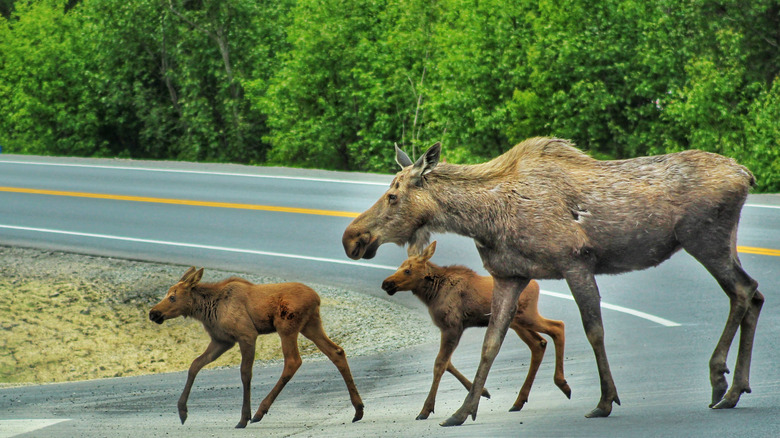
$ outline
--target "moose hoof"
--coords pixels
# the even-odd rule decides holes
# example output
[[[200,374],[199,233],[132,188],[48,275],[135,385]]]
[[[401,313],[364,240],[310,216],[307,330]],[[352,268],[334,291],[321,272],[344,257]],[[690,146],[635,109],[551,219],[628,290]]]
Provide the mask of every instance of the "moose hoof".
[[[445,427],[459,426],[462,425],[467,417],[460,418],[455,416],[451,416],[451,417],[444,421],[445,422],[440,423],[440,426]]]
[[[428,419],[428,418],[430,414],[428,413],[422,413],[422,412],[414,419],[419,420],[424,420]]]
[[[483,397],[487,399],[490,399],[491,397],[490,392],[489,394],[488,390],[483,388],[481,395]]]
[[[356,410],[356,412],[353,418],[352,423],[354,423],[361,420],[363,417],[363,409],[358,409],[360,410]]]
[[[601,408],[597,407],[587,414],[584,416],[587,418],[602,418],[607,417],[609,416],[611,412]]]
[[[179,413],[181,424],[184,424],[188,416],[187,412],[185,409],[184,411],[180,410]]]
[[[729,409],[734,408],[737,404],[738,403],[725,399],[724,399],[713,405],[710,405],[710,408],[715,409]]]
[[[234,427],[237,429],[244,429],[246,427],[247,423],[247,422],[242,420]]]

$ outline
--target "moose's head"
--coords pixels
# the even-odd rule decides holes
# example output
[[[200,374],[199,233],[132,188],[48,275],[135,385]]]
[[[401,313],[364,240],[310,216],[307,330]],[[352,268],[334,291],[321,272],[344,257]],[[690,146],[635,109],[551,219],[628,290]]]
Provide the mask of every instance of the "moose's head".
[[[425,283],[431,279],[429,261],[435,252],[436,246],[436,241],[434,241],[418,255],[411,255],[403,262],[395,273],[384,280],[381,287],[391,296],[399,291],[403,291],[423,289]]]
[[[150,310],[149,315],[150,320],[158,324],[162,324],[165,320],[188,315],[192,313],[193,302],[192,297],[192,289],[199,284],[204,271],[203,267],[197,271],[195,267],[191,267],[185,273],[179,281],[169,289],[165,297],[156,305]]]
[[[388,242],[403,245],[409,243],[411,251],[417,252],[418,248],[428,242],[430,234],[426,227],[434,208],[433,201],[426,189],[425,178],[438,164],[442,144],[437,143],[432,146],[415,162],[396,146],[396,160],[402,169],[396,175],[387,191],[374,205],[352,221],[343,234],[342,242],[347,256],[354,260],[373,258],[379,246]]]

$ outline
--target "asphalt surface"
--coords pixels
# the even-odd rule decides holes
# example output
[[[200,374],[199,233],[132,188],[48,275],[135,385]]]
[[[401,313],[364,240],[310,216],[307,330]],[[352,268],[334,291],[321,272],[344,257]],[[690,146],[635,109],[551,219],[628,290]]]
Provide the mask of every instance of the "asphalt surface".
[[[486,382],[493,398],[481,402],[478,418],[454,429],[437,426],[460,406],[466,392],[456,380],[445,374],[438,395],[435,413],[426,421],[414,421],[428,391],[437,343],[392,352],[350,358],[350,366],[366,406],[365,419],[353,424],[347,392],[335,368],[327,361],[307,360],[261,422],[242,430],[232,430],[239,417],[241,388],[238,372],[234,367],[201,371],[190,398],[188,423],[180,426],[175,404],[185,380],[184,373],[0,389],[0,436],[247,436],[409,436],[656,437],[699,436],[780,437],[780,353],[778,349],[780,286],[778,279],[780,239],[780,196],[751,196],[740,226],[739,245],[775,251],[746,249],[740,256],[747,272],[757,280],[767,299],[759,322],[751,372],[752,394],[744,394],[736,410],[710,411],[708,361],[728,313],[728,300],[704,268],[683,252],[655,269],[598,279],[604,304],[613,305],[603,311],[607,351],[622,404],[606,419],[583,418],[598,401],[599,385],[593,353],[583,334],[576,307],[572,300],[548,295],[541,298],[540,309],[543,315],[567,322],[565,373],[574,394],[568,401],[552,383],[552,347],[540,369],[529,402],[520,413],[507,413],[524,379],[530,355],[519,339],[509,334]],[[362,212],[384,192],[391,176],[224,165],[32,157],[1,155],[0,160],[0,244],[13,245],[267,274],[293,280],[345,287],[381,297],[380,283],[405,257],[404,249],[385,245],[369,263],[352,263],[343,253],[339,238],[351,218],[314,211]],[[435,237],[439,242],[435,263],[462,264],[481,270],[478,254],[468,239],[448,235]],[[466,376],[473,376],[479,359],[484,329],[470,329],[452,361]],[[280,376],[281,363],[257,364],[253,373],[253,403],[254,407]],[[408,294],[389,298],[407,305],[412,312],[424,312],[423,306]],[[541,281],[543,290],[568,295],[564,282]],[[305,209],[297,212],[255,209],[256,205]],[[733,367],[735,349],[728,362]]]

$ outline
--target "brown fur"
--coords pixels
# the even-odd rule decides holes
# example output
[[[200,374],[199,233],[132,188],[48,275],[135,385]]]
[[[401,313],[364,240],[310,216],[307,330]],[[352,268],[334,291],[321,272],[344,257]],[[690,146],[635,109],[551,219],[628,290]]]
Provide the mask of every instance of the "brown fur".
[[[743,271],[735,246],[740,213],[754,178],[748,170],[731,159],[715,154],[693,150],[659,156],[600,162],[575,149],[566,139],[534,138],[521,143],[500,157],[483,164],[464,166],[439,164],[440,145],[436,144],[414,163],[399,149],[396,158],[402,166],[386,194],[350,224],[344,232],[343,243],[346,254],[353,259],[373,257],[381,243],[409,244],[412,252],[419,251],[429,240],[431,232],[454,232],[474,239],[486,269],[495,279],[491,321],[485,336],[483,355],[473,387],[462,407],[445,425],[461,424],[469,415],[476,416],[479,394],[509,325],[515,300],[531,278],[565,278],[580,309],[584,329],[596,356],[602,391],[601,401],[588,416],[608,416],[614,402],[620,403],[605,353],[596,274],[613,274],[656,266],[683,247],[713,275],[729,297],[731,308],[723,333],[710,360],[710,379],[713,390],[711,408],[729,408],[736,405],[742,392],[750,392],[748,378],[756,323],[764,300],[754,280]],[[734,380],[730,391],[725,378],[727,353],[738,328],[741,332]]]
[[[461,266],[440,267],[430,262],[436,247],[435,240],[419,255],[410,256],[395,273],[383,281],[382,288],[391,295],[399,291],[411,290],[427,307],[434,324],[441,330],[441,343],[434,367],[434,377],[429,394],[417,419],[426,419],[434,411],[435,399],[440,380],[445,369],[458,379],[469,391],[473,384],[453,366],[450,359],[459,342],[464,330],[471,327],[485,327],[489,324],[493,285],[492,277],[479,275],[471,269]],[[572,392],[563,375],[563,359],[565,339],[565,327],[563,322],[544,318],[538,312],[539,284],[532,280],[520,296],[515,314],[510,326],[528,346],[532,354],[529,371],[516,400],[510,411],[519,411],[527,401],[535,376],[542,361],[547,343],[538,332],[550,335],[555,345],[556,359],[554,381],[569,399]],[[482,396],[489,398],[489,393],[483,389]]]
[[[260,421],[286,384],[293,376],[302,363],[297,344],[297,339],[299,332],[312,341],[337,367],[346,383],[355,412],[353,423],[363,417],[363,404],[352,377],[344,351],[327,337],[322,327],[319,311],[320,299],[317,293],[309,287],[299,283],[263,284],[253,284],[241,278],[232,278],[216,283],[200,283],[203,271],[191,267],[178,282],[170,288],[163,300],[150,310],[149,318],[160,325],[166,320],[181,316],[194,318],[201,321],[212,340],[203,354],[194,360],[189,370],[187,381],[178,403],[179,416],[183,425],[187,417],[187,402],[194,379],[201,369],[238,343],[242,353],[241,374],[243,386],[243,401],[241,418],[236,428],[244,428],[250,418],[250,386],[255,353],[255,342],[259,335],[277,332],[281,339],[284,358],[284,369],[278,382],[261,403],[251,422]]]

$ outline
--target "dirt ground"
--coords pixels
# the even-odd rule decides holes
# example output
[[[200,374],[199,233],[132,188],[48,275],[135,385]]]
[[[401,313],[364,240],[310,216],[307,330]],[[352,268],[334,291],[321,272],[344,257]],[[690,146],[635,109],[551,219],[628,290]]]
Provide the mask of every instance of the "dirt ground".
[[[0,385],[58,382],[186,370],[193,359],[205,349],[210,339],[198,321],[180,318],[157,325],[148,320],[148,311],[180,277],[186,267],[0,246]],[[351,356],[399,348],[437,339],[435,330],[427,319],[398,305],[359,293],[314,285],[310,285],[321,294],[322,302],[321,312],[326,333]],[[258,338],[256,360],[272,360],[281,358],[279,337],[273,334]],[[207,270],[203,281],[214,281],[238,274],[256,283],[278,282],[282,279]],[[240,353],[236,347],[209,366],[237,365],[240,361]],[[321,355],[311,342],[302,337],[298,341],[303,355]]]

